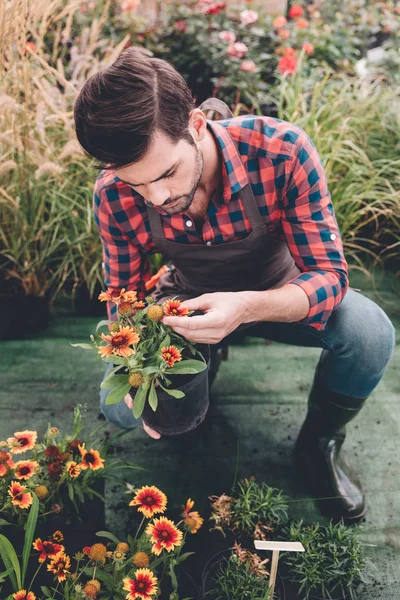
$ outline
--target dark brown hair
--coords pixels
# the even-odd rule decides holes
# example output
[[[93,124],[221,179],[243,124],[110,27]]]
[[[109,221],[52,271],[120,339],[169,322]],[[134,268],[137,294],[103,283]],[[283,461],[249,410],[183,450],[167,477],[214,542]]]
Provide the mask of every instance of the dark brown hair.
[[[86,151],[102,163],[101,168],[114,169],[123,167],[138,161],[146,154],[156,130],[162,131],[174,142],[184,139],[193,144],[193,139],[188,130],[189,114],[195,105],[189,89],[183,77],[166,61],[146,55],[140,48],[130,48],[122,52],[112,65],[89,78],[79,94],[74,107],[75,128],[79,142]]]

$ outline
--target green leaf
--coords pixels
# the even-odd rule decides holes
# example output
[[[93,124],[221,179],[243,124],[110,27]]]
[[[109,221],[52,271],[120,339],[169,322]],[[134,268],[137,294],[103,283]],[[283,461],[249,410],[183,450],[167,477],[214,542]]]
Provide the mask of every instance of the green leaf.
[[[100,385],[101,389],[113,389],[117,387],[120,387],[124,384],[128,382],[128,379],[129,375],[127,374],[125,375],[113,375],[104,380]]]
[[[46,594],[46,598],[53,598],[53,596],[49,588],[45,586],[41,586],[41,589],[44,594]]]
[[[161,352],[161,348],[167,346],[169,346],[171,342],[170,340],[170,336],[171,335],[167,334],[163,341],[160,344],[159,348],[159,352]]]
[[[101,359],[104,363],[105,362],[117,365],[127,366],[126,361],[127,363],[127,359],[113,355],[101,358]]]
[[[74,500],[74,489],[72,485],[73,484],[68,484],[68,495],[72,503]]]
[[[187,552],[174,559],[176,560],[176,564],[179,564],[188,558],[191,555],[196,553],[193,552]]]
[[[159,382],[160,387],[167,393],[171,396],[178,399],[185,397],[185,393],[179,390],[170,390],[166,388],[160,383]]]
[[[97,324],[95,332],[96,330],[96,332],[103,326],[108,326],[110,324],[114,323],[115,321],[106,320],[102,320]]]
[[[7,570],[12,569],[12,571],[10,574],[10,578],[14,591],[16,592],[22,588],[20,565],[18,559],[17,555],[12,545],[8,539],[2,534],[0,534],[0,554],[4,564]]]
[[[13,568],[11,566],[9,569],[1,573],[0,574],[0,583],[4,583],[4,582],[9,574],[13,572]]]
[[[201,372],[207,369],[207,364],[202,361],[194,359],[189,359],[182,362],[177,363],[172,367],[164,372],[168,374],[196,374]]]
[[[9,522],[4,519],[1,518],[0,521],[0,527],[7,526],[9,526],[13,524]]]
[[[159,371],[160,370],[158,367],[150,366],[149,367],[145,367],[142,371],[144,375],[150,375]]]
[[[127,395],[131,389],[131,385],[127,381],[126,383],[114,389],[107,395],[105,403],[108,405],[117,403],[124,399],[125,395]]]
[[[30,509],[26,525],[26,528],[24,542],[22,557],[22,574],[21,583],[23,588],[26,573],[33,540],[34,535],[37,523],[39,510],[39,500],[36,494],[32,494],[33,501]]]
[[[98,531],[100,532],[96,532],[96,536],[103,537],[108,539],[112,541],[117,544],[121,543],[120,542],[120,540],[113,534],[109,532],[105,531]]]
[[[156,411],[158,404],[158,398],[157,393],[155,387],[155,381],[153,378],[151,385],[149,395],[149,403],[154,412],[155,411]]]
[[[95,350],[96,352],[96,347],[93,346],[93,345],[86,343],[80,343],[72,344],[73,343],[69,344],[74,347],[79,347],[88,350]]]
[[[144,407],[146,399],[147,394],[147,390],[145,390],[142,384],[138,389],[133,400],[133,414],[136,419],[140,418],[142,414]]]

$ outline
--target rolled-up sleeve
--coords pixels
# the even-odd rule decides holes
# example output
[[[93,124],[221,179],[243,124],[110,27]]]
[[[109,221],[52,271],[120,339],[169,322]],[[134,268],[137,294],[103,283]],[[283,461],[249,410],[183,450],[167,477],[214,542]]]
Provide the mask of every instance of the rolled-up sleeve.
[[[301,273],[288,283],[300,286],[308,296],[310,308],[307,316],[301,322],[309,325],[318,330],[323,330],[332,312],[341,302],[348,288],[348,267],[344,255],[342,242],[327,184],[324,168],[318,153],[313,143],[303,130],[300,134],[294,146],[291,160],[287,162],[286,185],[284,191],[281,219],[284,236],[294,260]]]
[[[93,206],[95,222],[99,232],[102,245],[104,283],[107,288],[116,289],[124,288],[130,291],[137,290],[139,299],[143,299],[147,294],[145,287],[145,282],[150,279],[151,273],[148,259],[135,244],[119,227],[114,216],[109,208],[105,190],[99,190],[95,188],[93,199]],[[107,311],[109,320],[116,320],[116,304],[107,301]]]

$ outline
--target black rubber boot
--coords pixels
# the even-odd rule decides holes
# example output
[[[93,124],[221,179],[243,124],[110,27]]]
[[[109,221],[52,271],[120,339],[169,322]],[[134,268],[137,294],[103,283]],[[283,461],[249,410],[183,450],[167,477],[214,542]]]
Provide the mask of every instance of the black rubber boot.
[[[295,445],[295,460],[298,473],[312,495],[317,498],[321,512],[335,519],[354,522],[362,518],[366,512],[364,495],[357,476],[339,454],[345,438],[345,425],[357,415],[365,403],[366,398],[357,398],[336,393],[315,381],[309,396],[307,417],[301,429]]]

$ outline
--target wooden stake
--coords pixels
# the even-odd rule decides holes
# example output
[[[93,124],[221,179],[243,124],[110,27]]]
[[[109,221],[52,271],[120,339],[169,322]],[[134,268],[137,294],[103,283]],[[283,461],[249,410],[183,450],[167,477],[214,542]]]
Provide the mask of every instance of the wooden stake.
[[[274,550],[272,556],[272,561],[270,574],[269,585],[271,589],[272,587],[272,591],[271,600],[273,597],[275,587],[277,572],[279,557],[279,550]]]
[[[272,560],[270,573],[269,586],[272,592],[271,599],[272,600],[275,589],[279,557],[280,551],[291,551],[304,552],[305,550],[303,546],[300,542],[275,542],[271,541],[255,540],[254,543],[256,549],[261,550],[271,550],[273,554],[272,555]]]

